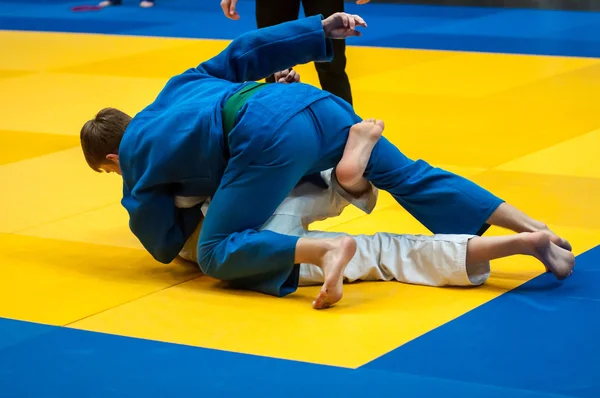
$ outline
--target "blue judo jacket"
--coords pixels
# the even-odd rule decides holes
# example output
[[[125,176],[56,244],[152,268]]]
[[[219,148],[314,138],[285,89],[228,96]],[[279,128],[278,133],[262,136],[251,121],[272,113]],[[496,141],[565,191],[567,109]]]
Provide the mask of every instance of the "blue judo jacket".
[[[278,71],[313,61],[322,62],[330,61],[333,55],[330,41],[325,36],[322,26],[322,16],[315,16],[247,33],[234,40],[228,47],[215,57],[170,79],[154,101],[134,117],[126,130],[119,148],[119,157],[123,180],[123,195],[122,204],[129,213],[131,230],[154,258],[163,263],[169,263],[176,257],[195,228],[201,216],[200,205],[190,209],[177,209],[174,202],[174,196],[213,196],[220,184],[227,162],[225,155],[222,122],[222,109],[226,100],[250,81],[262,79]],[[271,133],[297,113],[329,94],[304,84],[271,84],[256,95],[262,107],[252,107],[254,114],[244,114],[244,120],[250,120],[257,134]],[[253,150],[242,145],[236,151]]]

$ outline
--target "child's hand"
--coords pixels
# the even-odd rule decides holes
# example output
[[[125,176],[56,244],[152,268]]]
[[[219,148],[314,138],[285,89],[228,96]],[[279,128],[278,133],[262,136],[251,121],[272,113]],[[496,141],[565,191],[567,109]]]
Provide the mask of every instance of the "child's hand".
[[[239,14],[236,10],[237,0],[222,0],[220,4],[222,8],[224,15],[228,18],[233,20],[237,20],[241,19]]]
[[[300,75],[295,70],[291,69],[286,69],[288,70],[281,71],[274,74],[275,82],[278,83],[288,83],[286,84],[300,82]]]

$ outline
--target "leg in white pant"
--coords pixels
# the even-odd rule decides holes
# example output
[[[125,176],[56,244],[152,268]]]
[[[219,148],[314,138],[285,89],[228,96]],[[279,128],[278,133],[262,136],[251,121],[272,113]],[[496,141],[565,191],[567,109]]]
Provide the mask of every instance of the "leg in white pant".
[[[389,281],[393,280],[406,283],[433,286],[470,286],[483,284],[490,275],[490,261],[467,266],[467,243],[474,236],[468,235],[436,235],[432,236],[410,235],[402,235],[387,233],[378,233],[374,235],[361,235],[353,236],[357,244],[357,251],[343,273],[346,282],[363,281]],[[320,268],[309,264],[302,264],[300,270],[300,285],[323,284],[323,274]],[[311,231],[303,236],[313,238],[329,238],[345,235],[341,233]]]
[[[362,235],[352,236],[357,244],[357,251],[344,272],[344,280],[350,282],[359,280],[370,281],[387,281],[394,280],[407,283],[434,286],[459,286],[480,285],[488,278],[490,270],[490,262],[466,267],[467,242],[473,237],[469,235],[444,235],[430,236],[402,235],[387,233],[378,233],[374,235]],[[377,198],[377,191],[374,187],[359,198],[354,198],[343,190],[331,170],[322,173],[322,176],[331,188],[323,190],[311,184],[304,184],[294,190],[285,200],[262,228],[280,233],[311,238],[331,238],[347,235],[342,233],[311,231],[307,231],[308,225],[316,221],[340,215],[344,208],[351,203],[367,213],[371,212],[375,206]],[[315,285],[323,283],[323,274],[320,268],[310,264],[300,264],[300,285]]]

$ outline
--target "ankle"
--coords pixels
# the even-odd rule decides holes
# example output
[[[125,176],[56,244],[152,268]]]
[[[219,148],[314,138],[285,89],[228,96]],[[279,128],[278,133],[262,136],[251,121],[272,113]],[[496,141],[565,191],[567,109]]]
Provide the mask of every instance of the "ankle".
[[[335,248],[334,243],[328,239],[300,238],[297,243],[295,257],[295,264],[305,263],[312,264],[321,267],[323,263],[323,260],[328,253]]]
[[[537,247],[544,242],[549,240],[549,237],[544,232],[537,231],[533,232],[525,232],[519,234],[522,252],[527,255],[536,256],[537,251]]]
[[[357,165],[350,161],[345,151],[344,155],[334,170],[336,178],[340,186],[345,190],[351,189],[353,184],[356,179],[360,179],[361,176],[358,172]]]
[[[539,221],[535,220],[531,220],[530,222],[526,223],[524,227],[522,232],[531,232],[529,233],[544,231],[548,231],[549,229],[547,225]]]

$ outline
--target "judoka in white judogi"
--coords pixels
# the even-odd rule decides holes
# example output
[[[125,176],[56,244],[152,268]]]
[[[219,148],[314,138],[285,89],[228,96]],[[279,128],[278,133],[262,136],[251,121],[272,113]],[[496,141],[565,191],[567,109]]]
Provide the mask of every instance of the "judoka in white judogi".
[[[431,286],[470,286],[483,284],[490,275],[490,262],[467,266],[466,261],[468,240],[474,235],[444,235],[440,234],[431,236],[386,233],[382,232],[371,235],[352,235],[357,244],[357,251],[345,270],[344,277],[345,282],[364,281],[392,281]],[[314,231],[307,230],[311,223],[340,215],[350,203],[368,214],[372,212],[377,202],[378,190],[372,186],[370,191],[358,199],[351,196],[338,184],[330,169],[321,173],[329,188],[323,189],[307,182],[298,185],[279,206],[261,229],[289,235],[312,238],[332,238],[348,234],[334,232]],[[322,285],[324,281],[322,269],[311,264],[300,264],[300,286]],[[197,262],[196,252],[202,221],[180,252],[181,257],[189,261]],[[211,200],[189,197],[176,197],[176,205],[183,208],[195,206],[199,203],[204,202],[202,211],[206,215]]]

